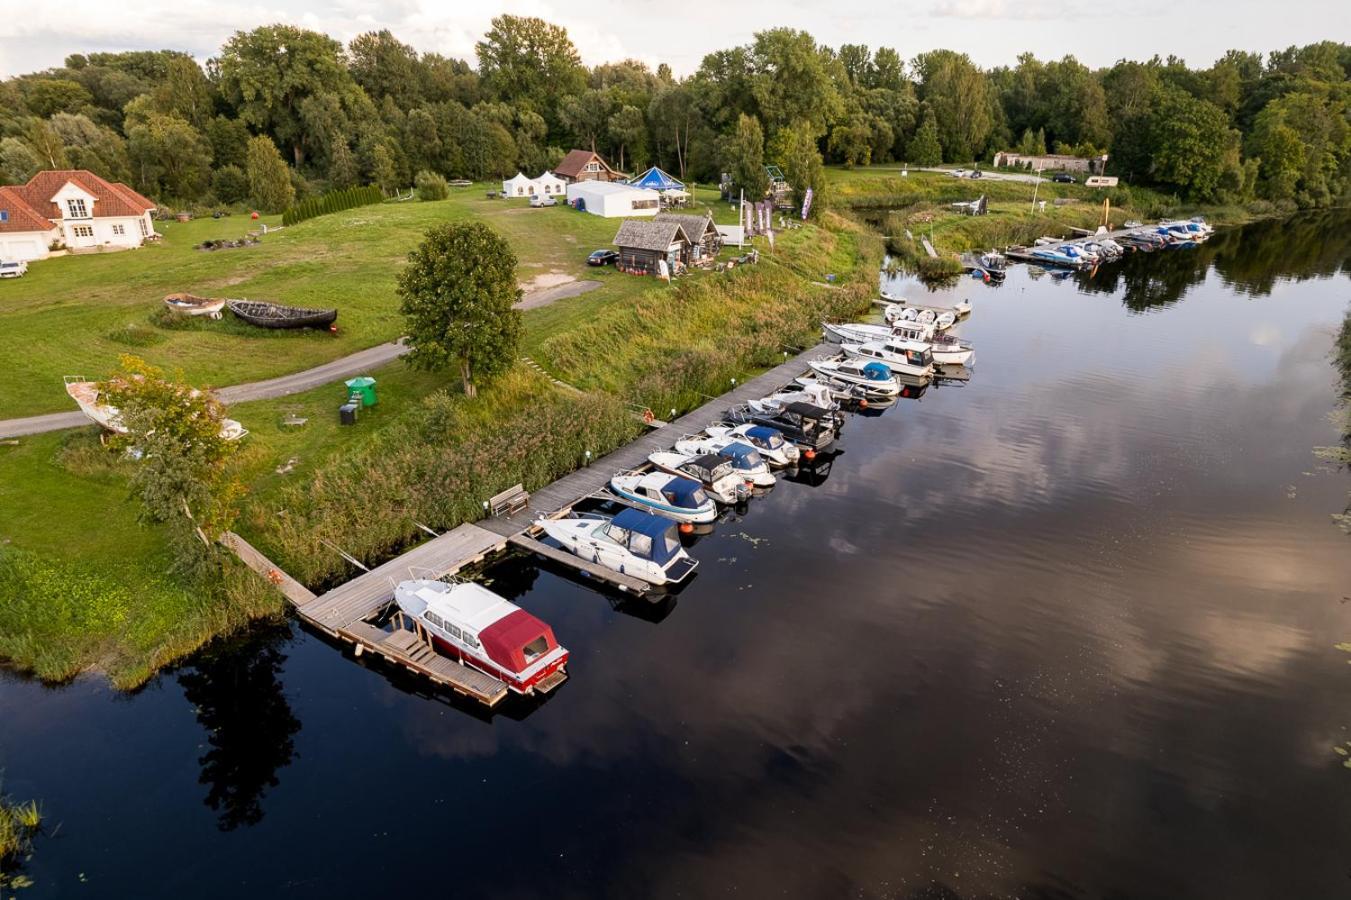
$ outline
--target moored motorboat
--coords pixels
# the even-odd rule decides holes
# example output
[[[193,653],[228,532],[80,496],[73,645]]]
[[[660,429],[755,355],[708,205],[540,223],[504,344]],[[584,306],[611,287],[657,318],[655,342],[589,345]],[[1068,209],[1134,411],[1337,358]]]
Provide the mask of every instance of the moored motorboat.
[[[912,376],[918,378],[927,378],[933,375],[934,356],[928,344],[893,337],[883,341],[876,341],[859,344],[845,344],[841,347],[847,355],[866,361],[875,361],[885,364],[893,374]]]
[[[707,494],[699,483],[689,478],[661,471],[618,473],[609,480],[610,491],[623,500],[680,523],[704,524],[716,521],[718,512],[714,499]]]
[[[889,337],[903,339],[918,344],[927,344],[933,356],[935,364],[941,366],[971,366],[974,359],[974,348],[968,343],[953,335],[935,332],[920,324],[900,322],[893,327]]]
[[[660,586],[682,582],[698,565],[681,547],[676,522],[636,509],[625,509],[613,517],[590,514],[579,514],[555,519],[543,518],[538,520],[539,527],[569,552],[617,572]]]
[[[810,375],[805,374],[794,379],[794,383],[804,388],[813,389],[819,386],[827,390],[834,399],[841,404],[848,403],[864,407],[868,406],[870,402],[880,399],[880,395],[870,395],[867,389],[862,385],[856,385],[841,381],[835,381],[825,378],[814,373]]]
[[[713,424],[704,430],[709,436],[717,439],[726,438],[744,441],[757,449],[772,466],[780,468],[796,465],[800,456],[800,450],[777,429],[773,427],[748,423]]]
[[[805,402],[835,413],[837,427],[843,424],[845,418],[838,413],[840,403],[828,387],[817,385],[806,387],[795,384],[791,387],[786,388],[765,397],[748,401],[748,406],[757,411],[775,413],[782,410],[792,403]]]
[[[758,450],[747,443],[723,436],[693,435],[675,442],[675,451],[691,456],[715,454],[730,462],[738,475],[757,487],[770,487],[776,482],[768,463]]]
[[[231,299],[225,302],[232,313],[246,322],[260,327],[276,329],[328,328],[335,321],[338,313],[337,309],[328,309],[295,307],[261,301]]]
[[[750,495],[747,479],[739,475],[730,461],[716,454],[689,455],[676,451],[656,451],[648,455],[649,462],[660,470],[691,479],[703,486],[705,490],[720,502],[729,505],[734,505],[745,501]]]
[[[737,423],[752,423],[772,427],[781,432],[786,439],[798,445],[805,457],[809,459],[833,445],[838,435],[837,413],[806,402],[794,402],[775,412],[759,411],[749,406],[729,411],[728,418]]]
[[[395,601],[402,612],[419,624],[438,650],[503,682],[516,694],[547,693],[566,679],[567,650],[559,645],[550,626],[514,604],[483,587],[472,583],[450,583],[428,579],[413,579],[399,583],[394,590]]]
[[[177,314],[191,317],[206,316],[215,319],[220,319],[226,302],[225,298],[206,298],[184,293],[170,293],[163,298],[163,302],[166,308]]]
[[[887,399],[896,397],[900,389],[890,368],[881,362],[870,362],[847,358],[836,360],[819,360],[809,362],[810,368],[819,376],[833,383],[848,384],[864,391],[867,398]]]

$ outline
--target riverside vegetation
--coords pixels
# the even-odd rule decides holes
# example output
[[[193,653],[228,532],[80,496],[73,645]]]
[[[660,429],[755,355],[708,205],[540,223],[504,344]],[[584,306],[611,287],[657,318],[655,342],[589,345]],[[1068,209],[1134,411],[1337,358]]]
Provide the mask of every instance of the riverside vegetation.
[[[441,530],[481,515],[481,499],[518,480],[533,489],[628,440],[642,427],[631,405],[687,409],[726,389],[730,380],[782,360],[784,349],[812,342],[820,316],[861,312],[869,303],[881,254],[880,240],[850,221],[827,214],[820,222],[787,232],[757,266],[696,274],[669,286],[608,271],[596,274],[603,288],[526,313],[523,350],[583,393],[562,390],[519,366],[472,398],[446,388],[446,378],[395,364],[378,371],[382,400],[353,431],[333,422],[333,386],[276,401],[240,404],[229,410],[252,430],[232,464],[232,474],[250,489],[237,528],[300,578],[319,588],[348,574],[347,565],[320,538],[372,564],[423,536],[416,522]],[[119,685],[130,686],[214,636],[283,609],[277,594],[227,558],[220,579],[194,582],[176,571],[165,525],[145,521],[128,494],[132,463],[105,452],[90,429],[32,437],[0,450],[6,462],[0,493],[6,513],[0,556],[0,655],[46,679],[64,679],[89,668],[102,669]],[[468,214],[455,201],[366,208],[316,219],[287,230],[271,251],[289,259],[357,217],[381,219],[391,236],[353,247],[334,264],[371,275],[361,301],[378,321],[396,306],[387,246],[399,237],[410,243],[417,223]],[[484,203],[486,217],[505,223],[526,271],[566,251],[580,259],[600,229],[612,237],[614,223],[560,209],[536,211]],[[168,334],[238,345],[241,364],[312,343],[315,336],[283,337],[202,326]],[[42,266],[69,285],[97,274],[111,257],[84,257]],[[219,256],[174,254],[194,231],[185,225],[155,250],[191,269]],[[312,424],[297,432],[278,424],[284,411],[310,415]],[[197,344],[177,355],[187,369],[210,363]],[[117,296],[124,316],[147,299],[135,289]],[[518,222],[534,222],[550,236],[517,239]],[[836,288],[812,283],[836,274]],[[361,283],[338,287],[357,298]],[[31,329],[44,313],[34,308]]]
[[[0,888],[16,889],[29,886],[31,882],[21,871],[23,863],[31,852],[33,840],[40,832],[42,825],[42,813],[36,801],[18,802],[0,794]]]

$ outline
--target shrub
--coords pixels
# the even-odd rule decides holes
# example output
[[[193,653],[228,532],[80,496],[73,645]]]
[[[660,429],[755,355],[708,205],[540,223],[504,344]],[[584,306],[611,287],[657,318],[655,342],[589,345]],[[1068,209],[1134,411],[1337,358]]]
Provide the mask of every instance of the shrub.
[[[240,167],[233,165],[226,165],[217,170],[212,178],[212,190],[221,204],[232,205],[243,202],[249,195],[249,182],[246,174]]]
[[[423,201],[434,201],[446,199],[449,195],[449,185],[446,179],[439,174],[424,170],[418,172],[414,181],[418,200]]]
[[[294,225],[314,217],[381,202],[383,198],[379,188],[374,186],[367,186],[344,189],[302,199],[287,209],[283,215],[283,225]]]

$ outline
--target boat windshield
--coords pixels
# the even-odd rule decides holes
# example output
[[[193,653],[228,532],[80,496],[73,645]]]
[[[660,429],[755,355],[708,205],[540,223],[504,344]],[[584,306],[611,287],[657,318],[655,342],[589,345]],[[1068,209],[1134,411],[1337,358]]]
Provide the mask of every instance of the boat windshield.
[[[541,635],[525,645],[522,650],[525,661],[529,663],[543,655],[548,651],[548,643],[547,638],[543,635]]]
[[[755,445],[770,450],[776,450],[783,446],[784,438],[778,431],[765,427],[755,427],[747,430],[747,435]]]

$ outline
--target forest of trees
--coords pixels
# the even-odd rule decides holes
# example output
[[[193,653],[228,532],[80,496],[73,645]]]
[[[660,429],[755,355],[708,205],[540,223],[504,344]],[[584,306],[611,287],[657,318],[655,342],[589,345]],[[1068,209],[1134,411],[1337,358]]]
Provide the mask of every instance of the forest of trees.
[[[345,46],[325,35],[282,24],[234,34],[204,69],[188,56],[174,51],[74,54],[61,67],[0,81],[0,183],[22,182],[41,168],[80,167],[123,181],[168,205],[249,203],[272,212],[312,193],[372,183],[389,192],[410,186],[419,171],[474,180],[548,169],[571,147],[593,148],[626,172],[655,163],[683,178],[709,183],[728,171],[752,191],[763,186],[763,163],[779,164],[798,191],[821,186],[822,164],[988,162],[996,150],[1111,153],[1110,172],[1197,202],[1272,201],[1306,207],[1337,204],[1351,189],[1351,45],[1323,42],[1267,55],[1233,50],[1209,67],[1195,70],[1176,58],[1126,61],[1096,71],[1069,57],[1047,63],[1025,53],[1015,66],[983,70],[964,54],[940,49],[906,60],[890,47],[821,46],[806,32],[782,28],[759,32],[748,45],[712,52],[687,79],[629,60],[586,68],[564,29],[538,19],[502,15],[494,20],[471,62],[416,51],[386,30],[362,34]]]

